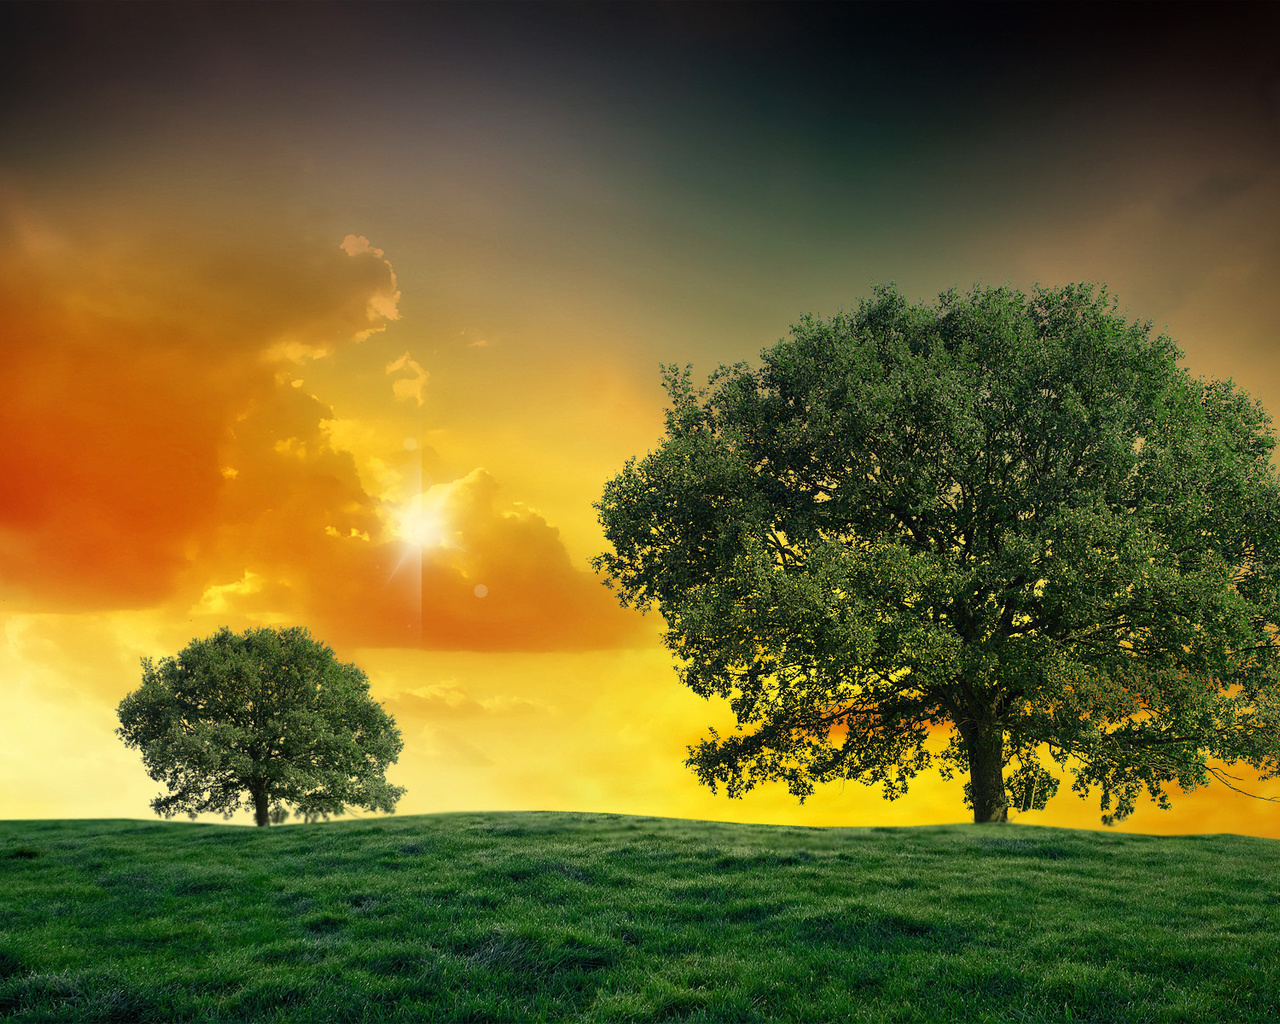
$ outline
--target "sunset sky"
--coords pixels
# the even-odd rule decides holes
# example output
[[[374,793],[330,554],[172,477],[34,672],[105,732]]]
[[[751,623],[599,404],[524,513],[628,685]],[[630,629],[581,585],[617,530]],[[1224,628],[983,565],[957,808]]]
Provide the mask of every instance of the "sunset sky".
[[[661,620],[621,609],[587,564],[604,544],[593,507],[607,478],[660,443],[663,405],[659,363],[691,363],[700,377],[720,363],[754,359],[806,312],[829,316],[890,279],[917,302],[954,286],[1105,281],[1131,317],[1169,331],[1193,374],[1234,379],[1276,413],[1280,404],[1280,5],[789,5],[7,4],[0,11],[0,819],[147,817],[158,787],[114,734],[116,704],[140,683],[139,658],[167,656],[222,626],[302,625],[364,671],[402,730],[406,747],[388,779],[408,788],[398,813],[501,809],[575,810],[817,825],[904,825],[967,820],[960,786],[926,774],[896,803],[859,784],[822,788],[801,807],[778,785],[733,802],[700,788],[683,762],[687,746],[730,717],[681,687],[659,639]],[[1172,813],[1143,802],[1125,830],[1280,835],[1280,808],[1215,786],[1175,798]],[[1017,816],[1020,822],[1098,828],[1099,809],[1064,786],[1048,810]],[[1244,776],[1246,789],[1280,798],[1280,784]]]

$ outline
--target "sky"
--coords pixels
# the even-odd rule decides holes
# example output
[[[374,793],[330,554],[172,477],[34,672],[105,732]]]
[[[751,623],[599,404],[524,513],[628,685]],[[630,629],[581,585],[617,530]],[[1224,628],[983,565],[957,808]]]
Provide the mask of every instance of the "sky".
[[[915,302],[954,287],[1105,282],[1127,314],[1173,336],[1193,376],[1230,377],[1274,411],[1280,402],[1280,6],[1174,4],[144,4],[14,3],[0,8],[0,819],[148,817],[158,786],[115,735],[117,703],[140,684],[140,658],[161,658],[220,628],[302,625],[364,671],[405,737],[389,781],[407,787],[398,814],[545,808],[810,825],[913,825],[967,820],[960,785],[926,773],[896,802],[856,783],[822,787],[802,806],[777,785],[732,802],[699,786],[682,761],[709,725],[732,725],[728,711],[681,688],[657,618],[621,608],[588,565],[605,544],[591,504],[626,461],[662,441],[661,363],[691,364],[697,377],[724,363],[754,360],[807,312],[829,317],[891,280]],[[1214,786],[1174,796],[1172,812],[1143,801],[1123,830],[1160,833],[1230,832],[1280,838],[1280,807]],[[1100,810],[1064,787],[1046,811],[1016,815],[1024,823],[1097,829]],[[1280,798],[1280,786],[1242,771],[1244,789]]]

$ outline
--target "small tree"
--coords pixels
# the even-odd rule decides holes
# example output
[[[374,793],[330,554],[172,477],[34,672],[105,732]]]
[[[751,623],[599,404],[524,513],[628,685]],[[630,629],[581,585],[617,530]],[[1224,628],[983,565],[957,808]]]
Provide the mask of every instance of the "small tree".
[[[167,818],[179,813],[221,812],[227,819],[243,804],[252,806],[258,827],[287,818],[287,804],[308,820],[344,813],[347,804],[391,812],[405,789],[388,784],[384,774],[404,746],[392,717],[368,696],[369,680],[357,666],[337,662],[333,651],[301,628],[249,630],[237,635],[225,627],[206,640],[194,640],[175,657],[164,657],[158,665],[143,658],[143,686],[124,698],[117,710],[121,726],[117,731],[128,747],[140,749],[148,776],[168,786],[170,793],[152,801],[153,810]]]
[[[594,561],[627,605],[660,610],[683,682],[700,695],[729,699],[738,734],[702,740],[687,761],[703,783],[737,796],[765,781],[782,780],[801,801],[817,783],[840,778],[881,785],[891,800],[936,756],[924,747],[930,726],[951,725],[940,772],[967,771],[966,799],[978,822],[1005,821],[1009,807],[1042,808],[1059,786],[1038,755],[1072,767],[1080,794],[1100,786],[1104,823],[1127,817],[1142,789],[1167,808],[1166,783],[1192,788],[1227,774],[1209,760],[1280,770],[1280,485],[1269,460],[1275,442],[1265,411],[1229,382],[1192,380],[1173,341],[1121,316],[1104,289],[1080,285],[1025,294],[1005,288],[943,293],[937,307],[911,306],[891,286],[827,322],[808,316],[762,358],[762,367],[721,367],[702,390],[672,366],[665,371],[671,406],[661,447],[608,482],[597,508],[611,550]]]

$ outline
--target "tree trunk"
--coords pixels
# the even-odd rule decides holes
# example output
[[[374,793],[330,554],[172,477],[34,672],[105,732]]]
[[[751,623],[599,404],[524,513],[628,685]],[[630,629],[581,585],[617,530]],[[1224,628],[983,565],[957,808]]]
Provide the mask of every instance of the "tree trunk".
[[[250,791],[254,802],[255,820],[257,826],[264,827],[269,826],[269,807],[268,788],[266,783],[254,783]]]
[[[967,722],[959,726],[968,755],[970,766],[970,781],[975,823],[1007,822],[1008,800],[1003,777],[1003,730],[998,726],[989,723]]]

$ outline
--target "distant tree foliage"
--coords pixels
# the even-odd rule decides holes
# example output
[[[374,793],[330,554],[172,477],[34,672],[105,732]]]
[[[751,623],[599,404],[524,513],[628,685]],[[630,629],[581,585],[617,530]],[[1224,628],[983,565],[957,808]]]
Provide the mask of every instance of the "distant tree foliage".
[[[344,813],[347,804],[391,813],[405,789],[388,784],[384,774],[404,746],[392,717],[370,697],[367,677],[356,665],[337,662],[333,651],[301,628],[259,628],[236,634],[225,627],[205,640],[194,640],[175,657],[143,661],[142,687],[126,696],[117,709],[121,727],[116,731],[128,747],[140,749],[148,775],[170,790],[151,804],[162,817],[215,811],[229,818],[242,805],[251,806],[258,826],[285,820],[289,807],[308,821]]]
[[[683,683],[700,695],[727,698],[738,722],[735,734],[701,740],[687,761],[702,782],[736,797],[765,781],[780,780],[802,801],[818,783],[843,778],[881,786],[889,800],[906,793],[909,780],[934,761],[944,777],[967,770],[966,800],[978,822],[1004,821],[1009,809],[1043,808],[1060,783],[1039,756],[1071,769],[1081,796],[1098,787],[1106,824],[1129,816],[1143,790],[1167,808],[1169,782],[1191,790],[1215,777],[1231,785],[1222,764],[1248,763],[1269,778],[1280,770],[1280,685],[1277,632],[1280,567],[1280,485],[1270,459],[1275,441],[1266,412],[1230,381],[1192,379],[1171,339],[1121,315],[1105,287],[1082,284],[1023,293],[1005,287],[945,292],[936,305],[912,305],[891,285],[829,320],[807,316],[762,357],[762,366],[721,366],[699,390],[687,369],[663,368],[671,403],[662,446],[608,481],[597,511],[611,549],[594,560],[626,605],[660,610]],[[929,726],[949,725],[950,742],[940,756],[924,747]]]

